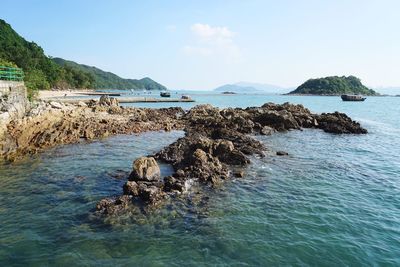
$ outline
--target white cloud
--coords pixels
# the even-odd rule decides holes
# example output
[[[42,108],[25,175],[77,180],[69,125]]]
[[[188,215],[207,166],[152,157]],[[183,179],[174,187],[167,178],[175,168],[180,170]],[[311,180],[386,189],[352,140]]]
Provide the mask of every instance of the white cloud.
[[[228,41],[228,42],[232,41],[233,36],[234,37],[235,33],[231,31],[226,27],[213,27],[207,24],[203,24],[197,23],[193,25],[192,24],[191,30],[197,37],[205,41],[220,41],[224,42]]]
[[[186,54],[190,55],[211,56],[221,56],[228,60],[235,60],[239,59],[241,55],[239,47],[235,43],[233,38],[235,37],[236,33],[231,31],[226,27],[222,27],[218,26],[214,27],[207,24],[196,23],[190,28],[194,38],[193,42],[189,45],[184,46],[183,50]]]

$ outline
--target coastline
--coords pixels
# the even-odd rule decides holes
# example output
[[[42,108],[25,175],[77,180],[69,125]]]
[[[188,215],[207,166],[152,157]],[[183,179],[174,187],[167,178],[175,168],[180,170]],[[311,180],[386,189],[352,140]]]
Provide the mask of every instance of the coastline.
[[[250,135],[271,135],[277,132],[283,132],[305,128],[321,129],[326,132],[336,134],[364,134],[368,132],[345,114],[339,112],[318,114],[312,113],[301,105],[266,103],[260,107],[219,109],[208,105],[199,105],[187,111],[180,108],[165,108],[157,109],[120,107],[117,98],[102,97],[99,101],[91,101],[87,104],[81,103],[77,105],[54,102],[47,103],[43,102],[22,119],[13,121],[7,126],[6,146],[2,148],[1,156],[9,161],[13,161],[58,145],[76,143],[82,140],[92,140],[120,134],[136,134],[149,131],[159,131],[184,130],[185,136],[156,153],[147,157],[142,157],[134,161],[132,172],[123,187],[123,195],[105,198],[97,203],[96,212],[97,216],[118,216],[127,212],[137,205],[152,209],[163,203],[167,197],[184,194],[188,189],[187,184],[193,181],[214,187],[234,177],[243,177],[245,168],[250,162],[250,155],[264,156],[268,148]],[[172,175],[161,177],[157,161],[171,165],[174,170]],[[276,151],[276,156],[288,156],[286,151]]]
[[[96,91],[93,89],[87,89],[85,90],[39,90],[38,93],[38,99],[43,100],[49,100],[53,98],[72,97],[77,97],[87,93],[93,93]]]

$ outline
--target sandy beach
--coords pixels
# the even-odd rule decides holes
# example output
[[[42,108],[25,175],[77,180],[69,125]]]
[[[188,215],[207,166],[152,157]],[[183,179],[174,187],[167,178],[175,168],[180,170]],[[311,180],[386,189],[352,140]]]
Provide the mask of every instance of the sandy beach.
[[[40,90],[38,94],[38,98],[44,100],[54,98],[69,97],[82,96],[82,94],[91,93],[95,92],[93,91],[95,90]]]

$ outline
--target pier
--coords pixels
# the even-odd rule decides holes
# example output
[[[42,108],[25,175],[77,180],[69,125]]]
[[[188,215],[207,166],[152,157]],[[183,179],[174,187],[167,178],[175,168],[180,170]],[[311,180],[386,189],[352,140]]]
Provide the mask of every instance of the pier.
[[[164,103],[183,102],[195,102],[195,100],[191,99],[166,98],[144,97],[119,97],[117,98],[120,104],[121,103]],[[93,100],[99,101],[98,100],[100,99],[90,98],[48,98],[47,101],[55,101],[64,103],[77,104],[81,102],[87,103]]]

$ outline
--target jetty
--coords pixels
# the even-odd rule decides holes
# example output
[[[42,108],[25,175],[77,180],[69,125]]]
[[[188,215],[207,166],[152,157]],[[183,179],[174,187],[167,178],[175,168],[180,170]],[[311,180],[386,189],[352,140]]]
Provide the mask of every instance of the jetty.
[[[170,98],[166,98],[144,97],[119,97],[117,98],[120,104],[121,103],[149,103],[180,102],[194,102],[196,101],[192,99]],[[45,100],[50,101],[55,101],[64,103],[77,104],[80,102],[88,103],[93,100],[99,101],[98,100],[100,99],[90,98],[64,98],[58,97],[56,98],[49,98]]]
[[[99,92],[79,92],[76,94],[91,96],[100,96],[104,95],[113,96],[121,96],[121,94],[119,93],[115,93]]]

